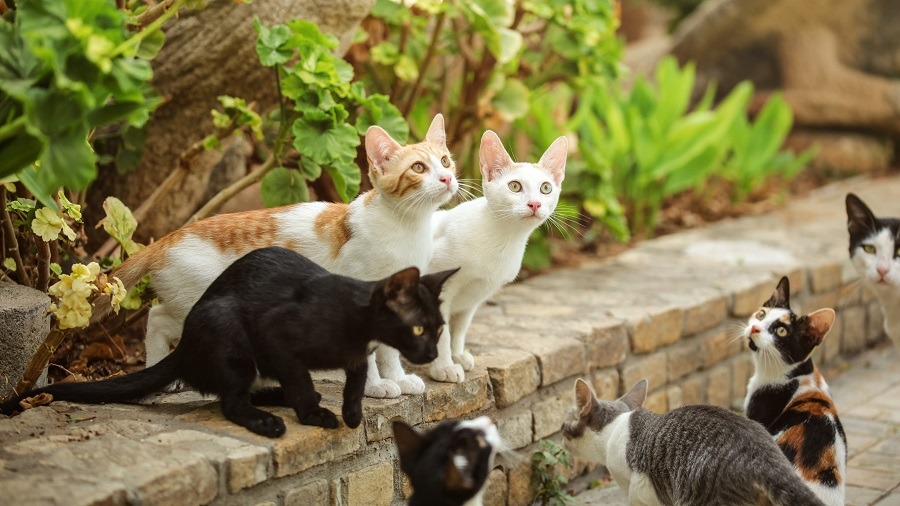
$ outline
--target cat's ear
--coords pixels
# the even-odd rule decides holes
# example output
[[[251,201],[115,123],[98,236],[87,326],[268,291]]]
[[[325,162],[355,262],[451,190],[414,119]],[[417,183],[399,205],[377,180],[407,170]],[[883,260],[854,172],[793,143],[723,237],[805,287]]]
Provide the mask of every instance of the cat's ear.
[[[446,148],[446,139],[445,124],[443,115],[439,113],[433,119],[426,134],[426,140],[433,144]]]
[[[596,403],[596,399],[588,384],[583,379],[577,378],[575,385],[575,391],[576,405],[580,417],[583,418],[589,415]]]
[[[813,312],[807,316],[807,331],[805,334],[808,338],[810,347],[818,346],[824,339],[832,327],[835,321],[836,315],[834,310],[829,308],[824,308]]]
[[[397,446],[399,456],[401,463],[411,463],[417,458],[421,451],[425,439],[412,427],[403,421],[395,420],[392,424],[395,442]]]
[[[385,130],[378,126],[374,125],[368,128],[365,138],[365,146],[367,158],[371,167],[377,169],[379,173],[384,173],[384,164],[402,147]]]
[[[396,312],[401,307],[411,303],[415,300],[415,296],[418,292],[418,286],[420,278],[420,273],[418,267],[410,267],[394,274],[385,281],[383,288],[384,295],[386,299],[388,307]]]
[[[499,176],[502,170],[513,166],[514,162],[504,147],[500,139],[494,131],[486,130],[482,137],[479,153],[480,166],[483,177],[485,181],[490,181]]]
[[[626,404],[631,410],[634,410],[641,407],[646,399],[648,386],[648,381],[645,379],[640,379],[631,390],[622,397],[619,400]]]
[[[863,201],[853,193],[848,193],[846,199],[846,206],[848,218],[848,230],[851,236],[865,235],[875,230],[876,226],[876,219],[873,213]]]
[[[538,164],[542,168],[548,171],[553,179],[556,185],[560,186],[564,179],[568,148],[568,142],[566,137],[562,136],[554,141],[542,156]]]
[[[779,282],[775,290],[769,300],[764,305],[764,307],[790,309],[790,285],[788,276],[783,276]]]
[[[431,294],[435,297],[439,297],[444,283],[455,273],[460,270],[460,268],[456,268],[422,276],[421,281],[426,287]]]

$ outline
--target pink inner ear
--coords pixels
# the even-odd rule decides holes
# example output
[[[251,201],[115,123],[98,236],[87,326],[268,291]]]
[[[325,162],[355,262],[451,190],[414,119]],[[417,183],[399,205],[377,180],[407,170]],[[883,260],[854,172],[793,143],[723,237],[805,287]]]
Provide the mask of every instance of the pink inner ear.
[[[565,168],[567,156],[567,148],[568,142],[565,137],[559,137],[554,141],[541,158],[538,164],[540,166],[549,172],[554,180],[554,182],[558,187],[565,178]]]
[[[401,146],[391,138],[389,134],[379,127],[374,126],[369,128],[366,134],[365,141],[366,153],[370,163],[383,172],[383,164],[392,157]]]
[[[492,181],[506,168],[511,167],[514,163],[502,144],[498,136],[493,131],[487,131],[483,136],[479,154],[481,169],[484,178],[488,181]]]

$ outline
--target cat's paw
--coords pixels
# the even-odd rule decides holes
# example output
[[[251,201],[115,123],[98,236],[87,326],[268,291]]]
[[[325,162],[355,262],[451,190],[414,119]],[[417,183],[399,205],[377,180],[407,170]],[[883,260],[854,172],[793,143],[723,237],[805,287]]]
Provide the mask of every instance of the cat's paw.
[[[403,394],[419,394],[424,393],[425,389],[424,381],[416,375],[412,374],[406,374],[395,381]]]
[[[429,369],[429,374],[435,381],[457,383],[464,381],[465,374],[462,366],[453,363],[446,365],[441,365],[434,363]]]
[[[470,352],[467,350],[461,353],[461,354],[453,356],[453,362],[460,365],[464,371],[471,371],[474,367],[475,363],[474,358]]]
[[[335,414],[323,407],[319,406],[309,412],[298,417],[301,424],[315,426],[332,429],[338,427],[338,420]]]
[[[362,408],[361,403],[344,404],[342,407],[342,413],[344,421],[349,428],[355,428],[360,425],[362,418]]]
[[[276,438],[281,436],[285,433],[286,429],[284,422],[280,417],[266,413],[267,416],[262,416],[258,418],[247,421],[245,425],[246,428],[255,433],[270,438]]]
[[[164,392],[171,393],[176,393],[184,391],[187,388],[185,383],[181,380],[175,380],[164,388]]]
[[[380,398],[395,398],[401,396],[401,388],[396,382],[386,379],[380,379],[374,382],[368,381],[365,387],[365,395],[369,397]]]

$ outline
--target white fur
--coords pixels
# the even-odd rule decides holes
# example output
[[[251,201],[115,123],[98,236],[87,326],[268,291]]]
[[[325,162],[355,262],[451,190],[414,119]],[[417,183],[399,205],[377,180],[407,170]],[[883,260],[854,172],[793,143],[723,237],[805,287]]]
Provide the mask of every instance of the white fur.
[[[487,442],[491,445],[492,451],[490,459],[489,467],[493,467],[493,459],[497,452],[504,446],[498,430],[496,426],[488,416],[483,416],[472,420],[462,421],[458,424],[457,428],[471,428],[479,430],[483,433]],[[483,506],[483,497],[487,483],[479,491],[479,492],[464,504],[464,506]],[[459,463],[456,467],[462,467]]]
[[[556,176],[553,171],[538,164],[512,162],[503,150],[500,161],[485,162],[500,164],[481,168],[486,172],[483,181],[484,197],[463,203],[450,210],[436,212],[432,218],[434,238],[434,254],[427,272],[437,272],[449,269],[460,268],[443,286],[441,312],[446,324],[438,345],[438,357],[429,368],[429,375],[437,381],[463,382],[465,372],[474,368],[474,358],[465,348],[466,333],[477,308],[504,285],[514,280],[520,269],[528,238],[535,229],[546,221],[556,208],[560,193],[561,175],[565,162],[564,155]],[[486,142],[497,142],[493,149],[502,150],[499,139],[489,141],[487,133],[482,144],[482,159],[484,164]],[[551,192],[543,194],[540,187],[546,183],[551,184]],[[514,191],[508,186],[514,181],[521,185],[520,191]],[[554,144],[547,153],[565,149]],[[541,203],[535,211],[528,204]]]
[[[884,330],[896,346],[900,346],[900,257],[896,256],[895,244],[889,229],[884,228],[864,240],[853,252],[851,259],[856,270],[867,286],[875,293],[881,304],[884,317]],[[866,253],[862,245],[870,245],[875,247],[875,254]],[[878,272],[879,268],[886,272],[883,276]]]
[[[274,245],[293,245],[297,251],[331,272],[367,280],[382,279],[404,268],[415,266],[424,272],[432,253],[431,216],[436,209],[448,201],[459,187],[452,170],[443,167],[438,158],[425,161],[429,170],[421,187],[405,199],[397,200],[379,193],[367,203],[361,196],[349,205],[351,236],[336,257],[332,256],[331,243],[321,241],[313,227],[317,216],[327,205],[321,202],[305,203],[288,207],[272,216],[278,223]],[[146,341],[148,366],[155,364],[168,354],[170,345],[181,337],[183,323],[189,311],[212,282],[233,262],[250,251],[249,246],[246,250],[223,253],[212,243],[196,235],[186,234],[180,241],[168,249],[164,268],[154,273],[153,285],[162,302],[150,310]],[[381,345],[370,357],[365,395],[376,397],[396,397],[403,393],[424,393],[424,382],[417,375],[405,374],[397,349]],[[450,178],[450,185],[439,180]]]

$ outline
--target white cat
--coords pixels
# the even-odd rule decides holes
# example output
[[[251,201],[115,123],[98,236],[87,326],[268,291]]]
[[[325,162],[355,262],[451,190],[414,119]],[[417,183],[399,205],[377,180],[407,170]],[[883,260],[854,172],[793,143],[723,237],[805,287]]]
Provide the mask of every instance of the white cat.
[[[424,271],[432,254],[431,218],[434,211],[449,200],[458,189],[454,164],[447,149],[443,117],[439,113],[433,121],[423,142],[402,147],[380,127],[370,127],[365,138],[370,180],[374,189],[359,196],[349,204],[315,202],[215,216],[184,227],[147,246],[118,267],[111,275],[120,277],[127,286],[133,285],[149,272],[153,274],[152,284],[161,302],[150,310],[146,337],[147,365],[152,366],[168,354],[171,345],[180,339],[185,317],[212,281],[236,260],[250,251],[267,246],[281,246],[297,251],[332,272],[365,280],[376,280],[413,265]],[[417,375],[405,374],[396,349],[381,345],[370,357],[365,395],[376,397],[396,397],[403,393],[423,393],[425,384]],[[109,304],[96,306],[95,321],[108,312]]]
[[[900,346],[900,219],[884,218],[877,218],[860,198],[851,193],[846,196],[846,205],[848,217],[848,229],[850,236],[850,256],[855,269],[866,285],[870,287],[880,301],[884,318],[884,330],[888,337],[894,342],[895,346]],[[854,332],[861,332],[865,329],[853,329]]]
[[[496,133],[488,131],[481,137],[480,158],[484,197],[463,203],[450,210],[436,212],[432,219],[434,234],[434,254],[427,272],[435,272],[458,267],[462,268],[443,286],[441,313],[447,324],[438,344],[439,356],[430,367],[429,374],[437,381],[462,382],[465,372],[474,366],[473,356],[464,348],[467,329],[478,306],[518,275],[529,235],[549,218],[557,206],[563,181],[567,154],[567,142],[564,136],[553,142],[537,164],[513,162]]]

